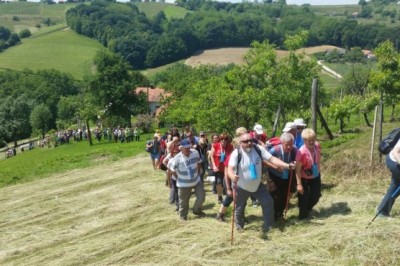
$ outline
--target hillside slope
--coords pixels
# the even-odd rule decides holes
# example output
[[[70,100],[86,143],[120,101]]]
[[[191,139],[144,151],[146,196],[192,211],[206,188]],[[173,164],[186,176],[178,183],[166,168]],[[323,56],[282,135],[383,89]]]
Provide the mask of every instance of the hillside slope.
[[[218,208],[216,197],[210,193],[210,185],[206,184],[207,198],[204,207],[207,217],[200,219],[190,214],[188,222],[179,222],[173,206],[169,205],[167,199],[168,190],[164,184],[163,172],[152,169],[148,155],[141,154],[135,157],[91,168],[73,171],[32,182],[0,189],[0,265],[110,265],[158,264],[167,265],[235,265],[243,263],[250,265],[395,265],[400,249],[395,243],[400,239],[400,219],[386,220],[377,220],[365,231],[365,227],[370,220],[388,182],[387,178],[372,183],[377,184],[371,191],[367,176],[357,180],[357,175],[343,176],[341,180],[324,177],[323,196],[310,221],[297,222],[297,208],[292,208],[288,214],[288,222],[277,225],[265,240],[261,234],[261,209],[248,206],[246,215],[249,222],[243,234],[234,233],[234,245],[230,246],[231,228],[229,223],[220,223],[214,218]],[[342,149],[341,160],[347,160],[349,155]],[[399,206],[395,204],[394,215],[399,215]],[[359,163],[358,158],[353,158],[355,165]],[[331,167],[328,163],[324,163],[325,169]],[[292,198],[292,205],[297,201]]]
[[[0,54],[0,68],[19,70],[26,68],[36,71],[42,69],[54,69],[71,74],[75,78],[80,79],[85,75],[91,74],[92,62],[94,56],[97,51],[102,48],[102,45],[96,41],[84,36],[78,34],[68,29],[66,29],[39,36],[34,38],[24,39],[22,44],[9,48]]]

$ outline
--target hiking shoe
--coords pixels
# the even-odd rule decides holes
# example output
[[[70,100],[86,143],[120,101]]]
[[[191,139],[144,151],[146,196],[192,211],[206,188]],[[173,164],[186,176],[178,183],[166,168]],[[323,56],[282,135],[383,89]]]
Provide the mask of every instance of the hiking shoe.
[[[216,217],[217,220],[221,222],[225,222],[226,220],[224,216],[224,214],[218,213]]]
[[[203,217],[207,215],[201,210],[197,211],[193,211],[193,214],[198,215],[196,216]]]

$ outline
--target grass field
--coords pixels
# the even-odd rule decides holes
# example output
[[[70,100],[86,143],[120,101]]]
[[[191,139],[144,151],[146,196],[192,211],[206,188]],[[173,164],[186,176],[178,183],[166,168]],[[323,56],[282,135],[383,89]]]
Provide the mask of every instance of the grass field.
[[[0,68],[5,68],[15,70],[20,70],[27,68],[34,70],[45,69],[54,69],[71,74],[75,78],[80,79],[85,75],[92,74],[92,61],[95,54],[103,46],[96,41],[81,35],[79,35],[70,30],[58,31],[35,38],[24,39],[22,44],[8,49],[0,54]]]
[[[0,25],[4,25],[14,32],[18,32],[23,29],[28,29],[32,32],[46,30],[46,27],[43,23],[43,19],[48,18],[52,21],[53,24],[61,24],[65,23],[65,13],[68,9],[76,6],[78,4],[58,4],[50,5],[42,4],[34,2],[9,2],[0,4]],[[38,24],[40,24],[42,28],[38,30],[35,26]]]
[[[163,11],[168,19],[175,18],[182,18],[191,11],[189,11],[181,7],[175,6],[173,4],[156,2],[138,2],[140,3],[135,3],[138,7],[140,12],[144,12],[145,13],[147,17],[152,18],[156,16],[160,11]]]
[[[244,233],[234,232],[234,246],[230,245],[231,233],[230,222],[222,223],[215,220],[218,207],[216,196],[210,192],[211,185],[206,183],[206,201],[203,206],[207,217],[200,219],[190,213],[188,222],[180,222],[174,209],[168,202],[168,190],[165,186],[163,172],[152,169],[148,155],[143,152],[144,142],[125,144],[99,144],[89,147],[87,143],[73,144],[52,149],[34,150],[10,159],[0,161],[0,174],[8,167],[18,168],[26,163],[25,172],[47,167],[50,171],[43,176],[39,171],[29,183],[17,178],[15,184],[0,188],[0,265],[136,265],[140,264],[187,265],[397,265],[399,247],[395,243],[399,240],[400,208],[398,204],[393,205],[393,220],[377,219],[368,229],[364,229],[371,220],[389,182],[388,174],[384,166],[375,163],[369,168],[368,152],[371,129],[360,127],[352,140],[339,146],[323,149],[324,159],[322,164],[323,196],[313,212],[313,218],[302,222],[297,221],[296,199],[292,197],[287,222],[277,223],[267,237],[261,233],[261,209],[248,206],[246,210],[247,222]],[[230,207],[227,215],[228,221],[232,212]],[[386,130],[394,125],[387,124]]]

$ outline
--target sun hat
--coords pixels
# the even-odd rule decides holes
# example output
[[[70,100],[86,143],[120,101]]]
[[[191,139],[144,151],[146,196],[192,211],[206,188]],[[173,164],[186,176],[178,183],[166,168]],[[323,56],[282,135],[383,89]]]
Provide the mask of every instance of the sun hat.
[[[307,125],[303,122],[305,121],[301,118],[296,119],[294,120],[294,124],[297,126],[301,126],[304,127]]]
[[[285,132],[289,132],[291,130],[296,128],[296,124],[293,122],[287,122],[285,125],[284,129],[281,131]]]
[[[180,142],[180,146],[183,148],[190,148],[191,146],[190,141],[188,139],[184,139]]]
[[[255,129],[253,130],[257,133],[256,134],[260,135],[264,133],[262,125],[258,124],[256,124],[253,129]]]

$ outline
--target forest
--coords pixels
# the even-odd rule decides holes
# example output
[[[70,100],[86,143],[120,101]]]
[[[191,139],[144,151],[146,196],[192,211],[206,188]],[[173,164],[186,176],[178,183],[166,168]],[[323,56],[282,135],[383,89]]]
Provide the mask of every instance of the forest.
[[[88,5],[82,4],[68,11],[66,17],[68,25],[78,33],[96,39],[111,51],[120,55],[135,69],[141,69],[155,67],[176,61],[185,58],[200,49],[207,49],[223,47],[249,47],[252,42],[268,40],[278,48],[284,48],[283,41],[287,35],[292,35],[304,30],[310,33],[305,47],[325,44],[348,48],[357,46],[366,49],[373,49],[380,43],[387,40],[394,42],[399,39],[400,30],[398,26],[389,27],[378,23],[361,24],[355,18],[342,19],[326,16],[318,16],[311,11],[309,6],[289,6],[284,3],[224,3],[209,1],[187,1],[183,6],[195,11],[187,14],[183,19],[167,20],[162,11],[153,18],[148,18],[132,3],[123,4],[100,1],[95,1]]]

